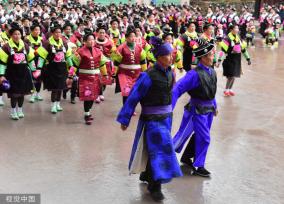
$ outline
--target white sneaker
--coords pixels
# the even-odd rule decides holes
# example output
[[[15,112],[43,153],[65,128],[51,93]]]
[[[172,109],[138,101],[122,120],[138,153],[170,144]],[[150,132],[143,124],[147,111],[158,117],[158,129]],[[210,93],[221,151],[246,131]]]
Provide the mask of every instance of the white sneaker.
[[[100,103],[101,101],[100,97],[98,97],[95,101],[96,103]]]
[[[99,96],[99,97],[101,101],[104,101],[105,99],[106,98],[102,95]]]
[[[34,103],[35,101],[35,97],[36,96],[32,95],[29,100],[30,103]]]
[[[0,98],[0,106],[4,106],[5,104],[2,98]]]
[[[22,117],[23,119],[25,115],[24,114],[22,110],[23,109],[18,109],[18,113],[17,111],[18,116],[21,120]]]

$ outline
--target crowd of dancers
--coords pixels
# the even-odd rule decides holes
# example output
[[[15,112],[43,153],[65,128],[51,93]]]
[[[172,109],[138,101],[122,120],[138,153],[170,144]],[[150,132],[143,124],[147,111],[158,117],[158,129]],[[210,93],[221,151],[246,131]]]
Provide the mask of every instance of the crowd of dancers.
[[[136,115],[135,108],[140,101],[142,110],[130,160],[129,168],[132,173],[141,173],[140,180],[148,182],[148,189],[155,200],[162,200],[161,184],[182,175],[175,154],[181,151],[185,143],[190,139],[181,160],[192,168],[195,174],[206,177],[210,176],[210,172],[204,167],[208,147],[210,143],[210,130],[213,119],[219,112],[215,98],[217,86],[216,68],[222,64],[223,74],[227,79],[224,96],[229,97],[236,96],[233,90],[234,80],[242,75],[242,54],[250,66],[252,61],[247,48],[255,46],[255,36],[260,32],[265,47],[277,48],[283,25],[284,6],[275,7],[267,5],[261,9],[260,19],[256,19],[246,5],[239,11],[232,5],[223,7],[219,5],[209,6],[207,14],[203,15],[205,9],[184,5],[165,5],[157,6],[112,4],[107,6],[92,4],[84,5],[74,2],[61,5],[54,5],[39,1],[30,6],[25,3],[19,3],[0,6],[0,19],[2,26],[0,37],[0,106],[5,106],[3,95],[8,95],[11,107],[10,118],[16,121],[25,117],[23,110],[25,95],[30,95],[29,102],[33,103],[48,99],[41,97],[42,90],[50,91],[51,105],[50,112],[55,115],[64,110],[61,104],[62,97],[66,99],[70,90],[70,103],[76,104],[76,98],[83,102],[85,125],[91,125],[94,119],[91,113],[94,103],[102,103],[105,99],[103,93],[108,87],[115,84],[115,93],[121,93],[123,106],[116,120],[121,124],[122,130],[126,130],[132,116]],[[172,143],[171,135],[172,111],[179,97],[186,92],[191,96],[189,103],[185,105],[183,120],[179,130]],[[185,76],[175,83],[176,73],[186,71]]]

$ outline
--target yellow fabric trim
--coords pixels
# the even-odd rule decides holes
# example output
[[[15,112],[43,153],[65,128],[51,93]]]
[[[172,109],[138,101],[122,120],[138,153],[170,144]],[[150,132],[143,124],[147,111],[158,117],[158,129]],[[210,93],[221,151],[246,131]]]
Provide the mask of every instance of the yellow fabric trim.
[[[180,39],[179,39],[176,41],[176,45],[182,47],[184,47],[184,42]]]
[[[65,56],[67,58],[71,56],[72,54],[72,49],[69,48],[66,53]]]
[[[60,38],[58,42],[56,41],[55,40],[52,35],[49,39],[50,44],[56,46],[57,48],[61,48],[59,47],[63,46],[63,40]]]
[[[111,58],[112,60],[117,62],[120,63],[121,62],[123,57],[122,56],[117,50],[116,51],[111,53]]]
[[[219,46],[226,52],[227,52],[229,47],[226,43],[222,41],[222,42],[219,43]]]
[[[145,51],[143,50],[142,49],[140,61],[145,60],[147,56]]]
[[[229,39],[236,42],[236,43],[240,42],[240,39],[238,35],[236,35],[236,37],[231,33],[228,34]]]
[[[3,50],[0,48],[0,60],[4,63],[6,64],[8,60],[9,55]]]
[[[191,33],[187,31],[184,33],[191,38],[194,39],[198,38],[198,36],[197,32],[193,32]]]
[[[147,64],[142,64],[141,67],[142,71],[146,71],[147,69]]]
[[[100,61],[100,66],[101,66],[105,65],[108,60],[103,54]]]
[[[148,51],[150,51],[151,47],[152,46],[147,43],[144,49],[144,50],[147,54]]]
[[[3,32],[1,32],[1,36],[2,40],[7,42],[8,40],[9,42],[9,38],[10,39],[5,31]]]
[[[243,41],[241,43],[241,49],[243,50],[247,48],[247,43]]]
[[[103,75],[107,75],[107,69],[105,63],[104,65],[100,67],[101,74]]]
[[[32,61],[35,57],[34,52],[35,52],[33,48],[30,47],[29,52],[27,56],[27,58],[28,62]]]
[[[79,67],[81,59],[79,59],[81,58],[76,56],[76,55],[73,55],[72,58],[73,62],[75,65],[75,66]]]
[[[37,52],[41,58],[42,57],[44,59],[46,59],[49,53],[48,52],[45,48],[41,46],[41,48],[40,46],[37,50]]]
[[[66,58],[67,67],[69,67],[73,66],[73,63],[72,56],[67,57],[65,56],[66,57],[65,60]]]
[[[113,28],[109,28],[110,33],[115,37],[119,37],[120,33],[118,29],[116,30],[111,29]]]
[[[182,54],[180,50],[177,50],[177,52],[175,62],[177,62],[181,60],[182,60]]]
[[[113,46],[110,52],[112,52],[110,53],[116,52],[117,49],[116,46]]]
[[[147,60],[149,61],[156,62],[156,59],[154,55],[150,50],[147,54]]]
[[[179,61],[175,63],[175,68],[180,69],[184,68],[183,67],[183,65],[182,60],[179,60]]]
[[[178,50],[177,52],[176,59],[174,59],[174,67],[178,69],[182,69],[183,68],[182,57],[182,53]]]
[[[38,36],[38,40],[36,42],[35,40],[31,34],[30,35],[29,34],[27,38],[31,44],[38,45],[41,43],[42,39],[42,37],[40,36]]]
[[[20,39],[18,47],[12,39],[11,38],[8,42],[8,43],[11,48],[16,48],[18,52],[19,51],[22,50],[25,46],[24,42],[21,40]]]

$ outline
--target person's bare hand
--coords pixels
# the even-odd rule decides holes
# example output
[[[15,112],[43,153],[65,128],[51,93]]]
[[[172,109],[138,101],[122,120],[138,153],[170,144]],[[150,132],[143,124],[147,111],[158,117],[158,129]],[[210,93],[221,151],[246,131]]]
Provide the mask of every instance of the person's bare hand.
[[[249,58],[247,62],[248,62],[248,65],[251,65],[251,60]]]
[[[123,131],[127,130],[128,127],[124,125],[121,124],[121,128]]]
[[[219,112],[217,108],[214,113],[215,118],[217,115],[218,117]]]
[[[3,82],[4,81],[7,79],[3,76],[1,76],[0,79],[0,86]]]
[[[67,78],[66,82],[67,88],[71,88],[72,86],[73,80],[69,78]]]

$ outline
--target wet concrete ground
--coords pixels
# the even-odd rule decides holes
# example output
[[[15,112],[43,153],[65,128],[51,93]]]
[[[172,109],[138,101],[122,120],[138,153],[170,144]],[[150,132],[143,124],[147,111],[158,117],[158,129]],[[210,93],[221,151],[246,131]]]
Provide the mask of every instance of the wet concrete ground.
[[[113,95],[114,87],[109,87],[105,94],[106,100],[103,104],[95,106],[94,114],[95,118],[93,126],[84,126],[82,103],[71,105],[68,100],[63,102],[64,111],[56,115],[49,114],[50,106],[49,95],[44,91],[44,101],[36,104],[25,104],[25,119],[16,122],[8,119],[9,109],[8,105],[0,109],[0,193],[41,193],[42,204],[127,204],[153,203],[144,185],[138,181],[138,175],[129,176],[127,169],[128,161],[138,117],[133,118],[132,122],[127,132],[123,133],[115,121],[116,116],[121,106],[121,99],[119,95]],[[258,45],[256,49],[250,49],[253,64],[250,68],[244,63],[244,74],[242,78],[236,81],[235,90],[237,94],[234,98],[224,98],[222,94],[225,80],[219,67],[218,73],[219,79],[217,99],[220,113],[215,119],[212,131],[212,141],[207,160],[207,167],[212,173],[212,179],[206,179],[190,175],[187,168],[182,166],[185,176],[177,179],[163,187],[166,199],[163,203],[170,204],[224,204],[279,204],[284,202],[284,158],[284,90],[284,48],[272,50],[268,48],[262,48]],[[183,96],[179,102],[174,115],[173,134],[177,131],[183,112],[183,106],[187,100],[187,96]]]

